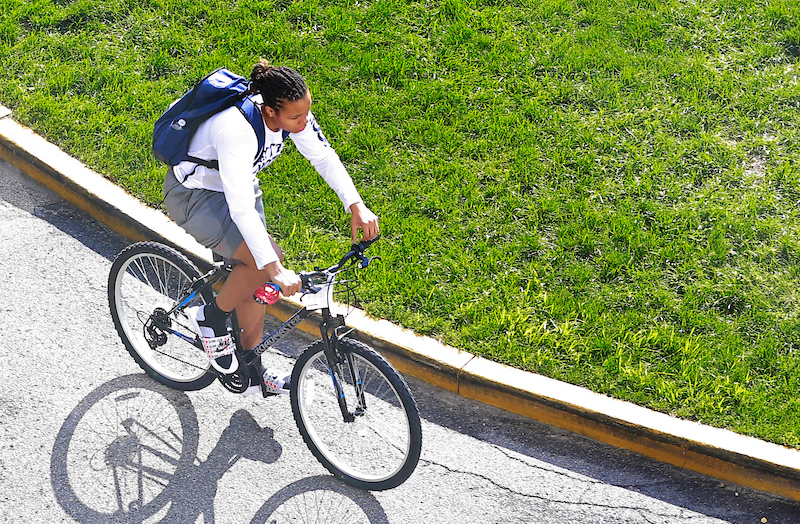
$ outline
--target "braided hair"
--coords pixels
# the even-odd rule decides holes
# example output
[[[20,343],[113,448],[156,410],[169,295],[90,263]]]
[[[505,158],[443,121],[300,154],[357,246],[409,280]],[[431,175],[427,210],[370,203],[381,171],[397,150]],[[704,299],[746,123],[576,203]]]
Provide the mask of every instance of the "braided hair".
[[[266,59],[261,59],[253,68],[250,78],[250,91],[255,94],[261,94],[264,104],[278,111],[282,108],[285,101],[294,101],[302,99],[309,89],[301,75],[291,68],[286,66],[272,66]]]

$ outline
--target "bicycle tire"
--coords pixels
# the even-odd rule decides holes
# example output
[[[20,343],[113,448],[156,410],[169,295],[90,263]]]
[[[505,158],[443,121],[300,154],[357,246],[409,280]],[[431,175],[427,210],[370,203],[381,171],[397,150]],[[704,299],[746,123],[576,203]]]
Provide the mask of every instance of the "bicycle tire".
[[[336,477],[357,488],[375,491],[390,489],[402,484],[414,472],[420,456],[422,440],[421,423],[417,406],[406,383],[388,361],[369,346],[351,339],[342,339],[339,343],[339,354],[353,360],[358,380],[353,380],[353,374],[346,363],[340,368],[345,397],[350,413],[359,412],[351,423],[345,421],[339,406],[332,379],[331,370],[320,341],[312,345],[298,359],[292,372],[291,403],[295,421],[306,445],[321,464]],[[356,382],[363,391],[365,401],[359,409],[353,410],[357,403]]]
[[[182,309],[168,317],[165,313],[173,308],[183,293],[201,274],[197,267],[183,255],[170,247],[154,242],[140,242],[127,247],[116,258],[109,273],[108,295],[112,318],[116,329],[127,350],[142,369],[155,380],[171,388],[183,391],[199,390],[209,385],[216,377],[204,352],[187,340],[159,328],[153,321],[155,317],[190,339],[194,339],[195,335],[192,331]],[[212,292],[207,288],[187,305],[198,305],[212,301]]]

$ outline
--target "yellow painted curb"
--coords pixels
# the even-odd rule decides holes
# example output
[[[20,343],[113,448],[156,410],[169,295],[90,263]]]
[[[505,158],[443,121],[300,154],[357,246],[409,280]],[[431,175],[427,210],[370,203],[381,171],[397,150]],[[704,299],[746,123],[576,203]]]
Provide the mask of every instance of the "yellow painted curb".
[[[384,320],[374,320],[357,309],[346,318],[357,338],[377,348],[402,372],[461,395],[665,462],[734,483],[800,501],[800,452],[727,431],[675,418],[575,386],[492,362],[403,329]],[[10,111],[0,105],[0,157],[59,194],[66,200],[131,240],[156,240],[177,247],[205,268],[210,265],[211,253],[160,212],[148,207],[9,117]],[[301,306],[296,300],[283,299],[267,311],[280,320],[285,320]],[[312,317],[301,324],[301,329],[318,335],[318,325]]]
[[[728,431],[677,418],[542,376],[528,373],[477,357],[462,369],[459,378],[459,394],[564,429],[683,468],[741,485],[800,501],[800,451],[786,448]]]

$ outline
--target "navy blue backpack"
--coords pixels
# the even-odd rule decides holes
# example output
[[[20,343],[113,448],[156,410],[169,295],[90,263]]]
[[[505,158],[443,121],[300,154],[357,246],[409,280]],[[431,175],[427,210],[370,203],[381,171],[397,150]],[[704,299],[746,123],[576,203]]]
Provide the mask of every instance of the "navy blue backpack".
[[[152,150],[155,157],[160,161],[172,167],[183,161],[189,161],[213,169],[219,169],[218,161],[201,159],[187,155],[191,140],[200,124],[212,115],[235,105],[252,125],[258,140],[258,150],[253,163],[257,162],[263,151],[265,144],[264,122],[260,110],[248,96],[248,80],[223,68],[219,68],[205,77],[166,111],[155,123]]]

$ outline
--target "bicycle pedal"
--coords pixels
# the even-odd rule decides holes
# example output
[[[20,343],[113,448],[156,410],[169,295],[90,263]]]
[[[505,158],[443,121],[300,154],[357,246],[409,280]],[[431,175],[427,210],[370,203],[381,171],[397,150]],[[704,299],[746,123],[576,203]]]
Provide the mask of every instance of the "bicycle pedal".
[[[261,391],[263,398],[266,398],[278,396],[280,394],[273,392],[269,391],[263,381],[261,381],[260,386]]]

